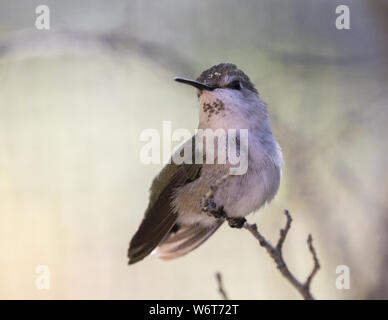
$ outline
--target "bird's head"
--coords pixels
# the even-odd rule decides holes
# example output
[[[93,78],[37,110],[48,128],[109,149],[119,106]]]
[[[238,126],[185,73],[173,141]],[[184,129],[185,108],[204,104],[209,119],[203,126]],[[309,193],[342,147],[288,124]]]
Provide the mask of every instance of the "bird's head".
[[[175,81],[193,86],[198,89],[198,96],[200,104],[200,124],[205,127],[212,126],[231,127],[230,121],[225,120],[235,120],[241,122],[260,120],[267,120],[266,106],[259,98],[258,92],[247,75],[233,64],[227,63],[221,63],[206,70],[195,80],[178,77],[174,78]]]

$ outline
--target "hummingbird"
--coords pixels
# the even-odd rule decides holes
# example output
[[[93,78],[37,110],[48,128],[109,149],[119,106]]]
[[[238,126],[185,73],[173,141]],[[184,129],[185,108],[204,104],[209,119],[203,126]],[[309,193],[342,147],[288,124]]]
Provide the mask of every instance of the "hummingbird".
[[[256,211],[272,200],[279,189],[283,161],[280,147],[273,135],[266,104],[261,100],[257,90],[246,74],[231,63],[219,63],[202,72],[196,80],[178,77],[173,79],[178,82],[189,85],[196,88],[199,104],[199,120],[198,129],[225,130],[234,129],[238,131],[246,129],[248,133],[247,152],[247,168],[245,174],[229,175],[231,163],[209,163],[205,161],[194,161],[190,163],[168,163],[154,179],[150,189],[149,203],[140,226],[130,242],[128,253],[129,264],[134,264],[152,253],[164,260],[173,259],[184,255],[201,246],[226,220],[231,227],[242,228],[247,215]],[[197,133],[175,152],[182,153],[186,144],[191,144],[193,153],[197,152]],[[214,189],[209,197],[209,189],[220,181],[224,176],[228,177]],[[239,150],[240,142],[237,136],[234,141]]]

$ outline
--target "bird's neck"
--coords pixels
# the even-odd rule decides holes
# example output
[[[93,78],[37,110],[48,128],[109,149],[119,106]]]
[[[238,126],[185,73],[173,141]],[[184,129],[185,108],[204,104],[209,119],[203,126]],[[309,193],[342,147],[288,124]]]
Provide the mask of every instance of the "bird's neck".
[[[258,97],[255,99],[243,101],[226,92],[213,93],[213,91],[210,95],[205,93],[199,98],[199,129],[210,129],[214,130],[221,129],[227,130],[232,129],[238,130],[243,129],[248,129],[249,131],[266,130],[269,128],[269,122],[265,103],[261,101]]]

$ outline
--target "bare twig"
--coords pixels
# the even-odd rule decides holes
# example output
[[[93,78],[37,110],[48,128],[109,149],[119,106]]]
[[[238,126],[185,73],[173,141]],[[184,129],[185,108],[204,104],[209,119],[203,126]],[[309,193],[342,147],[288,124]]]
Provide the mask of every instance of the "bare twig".
[[[281,274],[295,287],[305,300],[314,300],[314,298],[310,291],[310,286],[313,278],[316,274],[320,267],[319,261],[317,257],[315,249],[312,242],[313,240],[311,234],[308,236],[307,243],[313,258],[314,264],[313,268],[311,272],[304,283],[300,282],[290,271],[283,257],[283,253],[282,251],[284,242],[291,227],[292,219],[288,210],[285,210],[284,213],[286,217],[286,224],[284,228],[280,230],[280,236],[275,248],[259,231],[256,224],[249,224],[246,220],[242,227],[246,229],[259,241],[260,245],[265,248],[270,256],[274,261]],[[225,182],[230,176],[226,175],[216,181],[215,185],[211,186],[209,190],[202,200],[204,202],[209,199],[213,198],[219,186]],[[221,275],[217,272],[217,278],[219,285],[219,291],[224,298],[225,291],[222,289]]]
[[[218,285],[218,290],[221,296],[224,300],[228,300],[228,297],[226,292],[223,287],[222,276],[220,272],[217,272],[216,275],[216,277]]]
[[[289,270],[287,265],[284,260],[282,252],[282,248],[288,232],[291,226],[292,219],[290,214],[289,214],[288,210],[285,210],[285,214],[287,219],[286,223],[285,228],[280,230],[280,237],[275,247],[258,231],[256,224],[248,224],[247,221],[244,225],[245,230],[246,229],[259,241],[260,245],[266,249],[268,253],[275,262],[277,267],[284,277],[297,289],[304,299],[309,300],[315,300],[310,291],[310,285],[313,278],[319,269],[320,267],[319,261],[312,243],[312,238],[310,234],[307,241],[309,249],[313,257],[314,263],[313,269],[309,275],[304,283],[301,283]]]

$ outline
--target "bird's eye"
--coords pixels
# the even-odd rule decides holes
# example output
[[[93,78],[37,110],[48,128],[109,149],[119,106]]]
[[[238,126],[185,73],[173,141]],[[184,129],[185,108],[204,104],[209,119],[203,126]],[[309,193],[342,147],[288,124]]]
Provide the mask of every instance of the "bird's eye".
[[[239,80],[235,80],[231,82],[228,86],[229,88],[237,90],[241,90],[242,88],[241,82]]]

